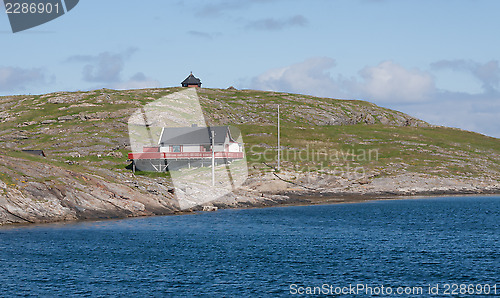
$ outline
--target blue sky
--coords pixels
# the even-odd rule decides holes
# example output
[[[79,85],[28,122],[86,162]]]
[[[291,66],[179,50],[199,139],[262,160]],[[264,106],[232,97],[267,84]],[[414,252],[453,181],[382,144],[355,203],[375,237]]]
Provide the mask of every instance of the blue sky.
[[[121,89],[177,86],[191,71],[202,80],[204,87],[225,88],[230,87],[282,91],[338,98],[363,99],[416,116],[433,124],[451,126],[500,137],[500,41],[498,37],[500,1],[492,0],[418,0],[324,0],[302,1],[286,0],[136,1],[110,0],[82,0],[72,11],[48,23],[16,34],[12,33],[4,10],[0,10],[0,34],[2,49],[0,64],[0,95],[39,93],[107,88]]]

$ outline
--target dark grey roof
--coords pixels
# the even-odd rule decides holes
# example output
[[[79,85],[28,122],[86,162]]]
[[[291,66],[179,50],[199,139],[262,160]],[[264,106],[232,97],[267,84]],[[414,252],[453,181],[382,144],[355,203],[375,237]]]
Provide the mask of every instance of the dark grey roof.
[[[196,85],[201,84],[201,80],[198,78],[196,78],[192,73],[180,84],[187,85]]]
[[[21,151],[29,154],[41,156],[46,157],[46,156],[43,150],[29,150],[25,149],[27,150],[23,150]]]
[[[164,128],[161,135],[159,144],[162,146],[169,145],[211,145],[211,129],[215,132],[214,144],[224,144],[227,133],[232,141],[232,139],[228,126],[215,126],[213,127],[174,127]]]

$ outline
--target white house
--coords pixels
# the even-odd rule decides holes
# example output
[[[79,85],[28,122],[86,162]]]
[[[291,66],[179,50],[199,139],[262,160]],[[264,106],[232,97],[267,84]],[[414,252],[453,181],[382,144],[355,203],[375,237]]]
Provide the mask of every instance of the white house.
[[[182,153],[196,153],[211,152],[212,140],[212,130],[214,133],[214,151],[217,152],[237,153],[243,151],[242,145],[233,139],[229,126],[198,127],[194,125],[191,127],[175,127],[163,128],[159,141],[159,152],[176,153],[180,153],[179,156],[183,155]]]

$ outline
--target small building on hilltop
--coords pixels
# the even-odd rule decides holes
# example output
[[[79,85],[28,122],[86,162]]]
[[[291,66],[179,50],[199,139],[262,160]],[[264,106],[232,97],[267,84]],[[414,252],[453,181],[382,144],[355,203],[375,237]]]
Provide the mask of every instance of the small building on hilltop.
[[[191,72],[189,76],[181,83],[182,87],[196,87],[201,88],[201,86],[202,84],[200,79],[195,77]]]

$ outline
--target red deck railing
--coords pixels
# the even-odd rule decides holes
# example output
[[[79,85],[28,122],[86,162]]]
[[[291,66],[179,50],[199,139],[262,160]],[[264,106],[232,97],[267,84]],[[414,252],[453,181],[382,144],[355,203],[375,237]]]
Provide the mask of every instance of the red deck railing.
[[[212,158],[212,152],[175,152],[177,153],[169,152],[142,152],[140,153],[129,153],[127,157],[131,160],[150,159],[195,159]],[[244,158],[244,152],[215,152],[215,158],[219,158],[238,159]]]

